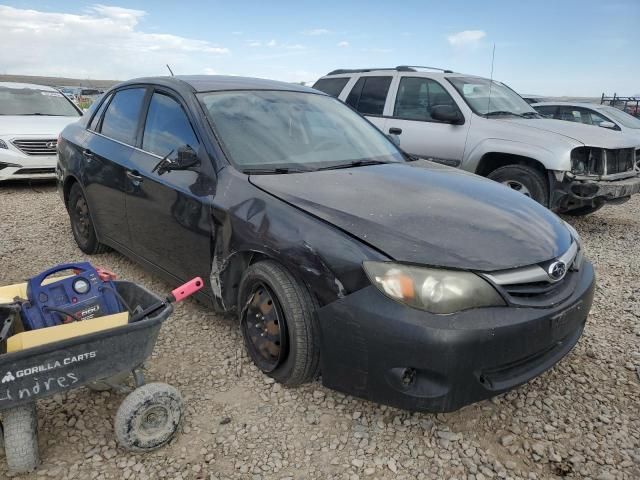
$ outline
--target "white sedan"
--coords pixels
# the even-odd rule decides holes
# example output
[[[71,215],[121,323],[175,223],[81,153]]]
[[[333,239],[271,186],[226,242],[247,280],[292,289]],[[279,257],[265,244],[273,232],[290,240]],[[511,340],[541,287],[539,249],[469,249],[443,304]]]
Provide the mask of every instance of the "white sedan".
[[[640,119],[612,106],[587,103],[557,102],[542,102],[531,105],[537,112],[544,117],[592,125],[610,129],[616,131],[621,132],[637,139],[638,145],[636,152],[636,161],[640,163]]]
[[[77,120],[83,113],[66,97],[56,89],[46,86],[20,83],[0,82],[0,181],[19,179],[55,179],[57,137],[65,126]]]

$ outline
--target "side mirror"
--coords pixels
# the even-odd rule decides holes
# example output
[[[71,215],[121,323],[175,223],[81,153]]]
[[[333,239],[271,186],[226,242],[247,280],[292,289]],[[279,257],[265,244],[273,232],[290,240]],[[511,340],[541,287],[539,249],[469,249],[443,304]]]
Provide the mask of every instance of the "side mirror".
[[[177,154],[176,165],[171,169],[187,169],[197,165],[200,163],[197,154],[189,145],[185,145],[178,148]]]
[[[617,129],[617,125],[612,122],[608,121],[605,121],[598,124],[599,127],[610,129]]]
[[[435,120],[450,124],[457,125],[464,123],[464,118],[461,113],[458,109],[451,105],[437,105],[431,109],[431,118]]]
[[[186,170],[199,164],[200,162],[196,153],[189,145],[184,145],[178,148],[176,160],[171,160],[169,157],[173,154],[174,150],[172,150],[159,162],[155,166],[152,170],[152,172],[158,172],[158,175],[162,175],[165,173],[175,170]]]

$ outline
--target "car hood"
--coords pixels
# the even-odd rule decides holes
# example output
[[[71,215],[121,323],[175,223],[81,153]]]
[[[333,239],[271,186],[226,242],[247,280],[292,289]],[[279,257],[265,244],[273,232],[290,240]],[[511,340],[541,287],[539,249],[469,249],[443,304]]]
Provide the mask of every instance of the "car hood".
[[[495,271],[543,262],[559,256],[569,248],[571,241],[570,233],[557,216],[534,201],[506,187],[473,174],[424,161],[417,161],[305,173],[274,175],[251,175],[249,181],[259,188],[337,227],[398,261],[424,265],[484,271]]]
[[[56,116],[42,116],[0,115],[0,136],[9,135],[41,135],[55,138],[67,125],[80,119],[82,117]]]
[[[591,125],[587,125],[579,123],[560,120],[541,118],[528,119],[518,118],[503,118],[499,119],[490,119],[503,123],[507,123],[511,126],[537,130],[548,136],[549,133],[560,135],[574,140],[584,145],[611,149],[622,148],[630,148],[639,146],[637,139],[627,135],[622,135],[618,132]]]

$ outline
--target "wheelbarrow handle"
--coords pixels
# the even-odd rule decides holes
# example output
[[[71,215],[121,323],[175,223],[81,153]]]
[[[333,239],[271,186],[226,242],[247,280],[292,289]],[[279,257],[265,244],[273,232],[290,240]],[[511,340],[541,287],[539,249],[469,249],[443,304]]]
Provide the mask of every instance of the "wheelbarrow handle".
[[[202,288],[204,284],[200,277],[195,277],[195,278],[175,289],[168,295],[166,299],[151,306],[138,313],[134,313],[130,318],[130,323],[138,321],[156,311],[164,307],[168,303],[172,303],[181,301],[188,297]]]
[[[186,298],[200,290],[203,286],[203,282],[200,277],[196,277],[184,284],[173,290],[168,298],[171,302],[171,297],[173,297],[173,301],[177,302],[181,301]]]

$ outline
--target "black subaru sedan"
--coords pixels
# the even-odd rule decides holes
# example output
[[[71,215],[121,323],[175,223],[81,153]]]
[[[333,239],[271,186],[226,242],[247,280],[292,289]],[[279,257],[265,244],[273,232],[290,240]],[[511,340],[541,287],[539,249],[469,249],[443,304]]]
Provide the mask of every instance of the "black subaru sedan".
[[[210,280],[202,299],[218,311],[236,311],[249,356],[264,373],[291,387],[321,376],[326,387],[414,411],[449,411],[518,386],[550,368],[572,349],[581,335],[593,299],[594,268],[583,255],[578,234],[554,214],[523,195],[473,174],[408,157],[388,138],[348,106],[320,92],[297,85],[240,77],[193,76],[137,79],[123,83],[108,91],[92,112],[64,130],[58,143],[59,161],[57,169],[60,194],[69,213],[72,233],[81,250],[91,255],[112,247],[176,284],[198,275]]]

